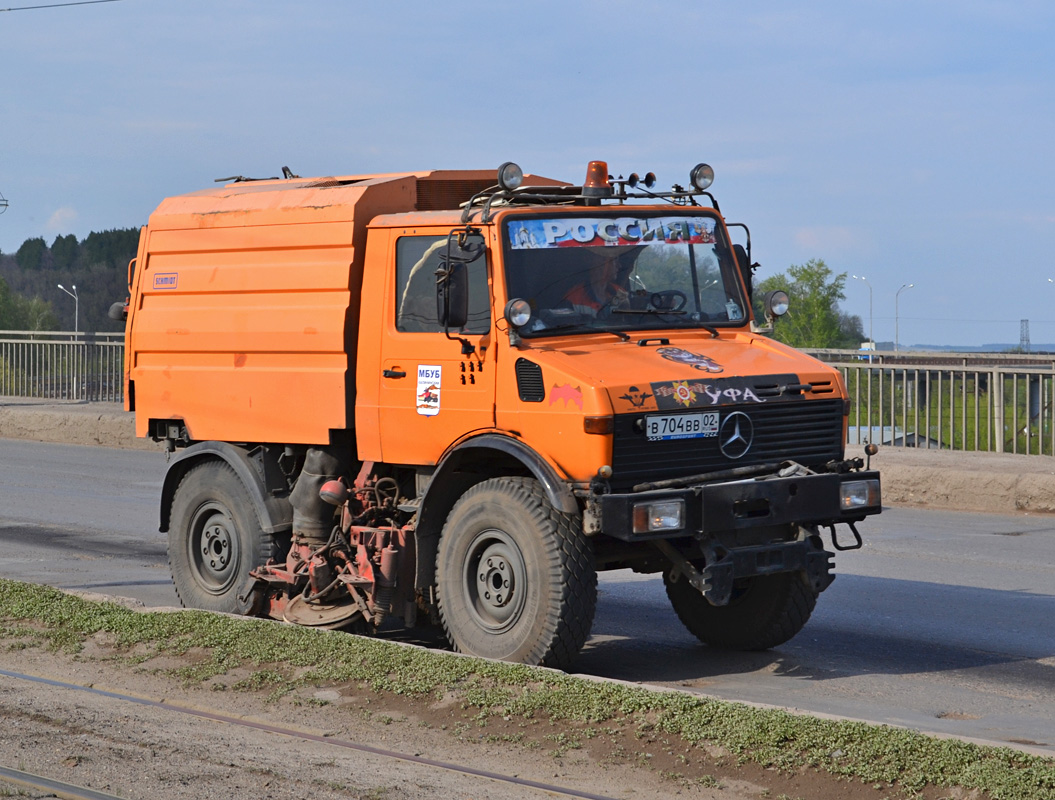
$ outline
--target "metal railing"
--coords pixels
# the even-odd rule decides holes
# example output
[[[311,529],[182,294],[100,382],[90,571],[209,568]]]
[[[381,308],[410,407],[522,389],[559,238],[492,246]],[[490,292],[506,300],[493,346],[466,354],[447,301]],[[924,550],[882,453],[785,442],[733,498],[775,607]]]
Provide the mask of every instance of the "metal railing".
[[[124,333],[92,333],[0,331],[0,395],[62,400],[123,402],[123,387]]]
[[[892,446],[1035,455],[1055,455],[1055,356],[1020,354],[868,353],[829,350],[809,352],[841,370],[850,398],[848,441],[851,445],[871,442]]]
[[[914,352],[866,352],[846,350],[809,350],[811,354],[841,370],[850,398],[848,444],[872,442],[890,446],[1055,456],[1055,355]],[[63,400],[123,402],[124,333],[93,333],[0,331],[0,395]]]

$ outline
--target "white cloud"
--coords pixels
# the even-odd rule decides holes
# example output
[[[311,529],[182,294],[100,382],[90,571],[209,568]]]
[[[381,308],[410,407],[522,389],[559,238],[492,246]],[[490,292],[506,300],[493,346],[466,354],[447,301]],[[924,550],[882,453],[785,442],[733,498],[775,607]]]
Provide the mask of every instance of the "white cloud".
[[[47,224],[47,228],[49,232],[60,234],[68,233],[73,223],[75,223],[79,216],[77,211],[70,207],[61,207],[53,212],[49,218]]]

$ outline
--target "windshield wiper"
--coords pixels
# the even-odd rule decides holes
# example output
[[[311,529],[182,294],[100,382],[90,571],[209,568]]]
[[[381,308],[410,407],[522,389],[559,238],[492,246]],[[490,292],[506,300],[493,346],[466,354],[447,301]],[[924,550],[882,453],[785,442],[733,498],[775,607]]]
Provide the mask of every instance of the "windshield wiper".
[[[623,341],[629,341],[631,337],[627,333],[617,330],[602,328],[597,328],[579,323],[562,325],[550,326],[538,332],[541,333],[547,333],[557,331],[562,331],[580,333],[609,333],[618,337]]]
[[[683,315],[687,312],[683,310],[667,310],[650,308],[648,309],[612,309],[611,313],[616,314],[660,315]],[[713,338],[719,338],[719,332],[717,328],[711,325],[701,323],[699,326],[710,333]]]
[[[628,309],[616,308],[611,310],[611,313],[616,314],[666,315],[683,315],[687,313],[683,310],[676,310],[649,308],[643,309]]]

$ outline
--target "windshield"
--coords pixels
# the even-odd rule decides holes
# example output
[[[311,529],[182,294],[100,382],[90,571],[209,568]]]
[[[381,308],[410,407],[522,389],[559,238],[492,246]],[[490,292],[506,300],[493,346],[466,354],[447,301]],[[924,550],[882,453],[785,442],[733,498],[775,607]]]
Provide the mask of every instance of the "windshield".
[[[612,331],[708,327],[743,324],[747,313],[734,259],[715,217],[703,214],[675,216],[590,216],[580,215],[507,218],[503,226],[508,297],[527,300],[533,312],[530,321],[519,330],[526,337],[595,330]]]

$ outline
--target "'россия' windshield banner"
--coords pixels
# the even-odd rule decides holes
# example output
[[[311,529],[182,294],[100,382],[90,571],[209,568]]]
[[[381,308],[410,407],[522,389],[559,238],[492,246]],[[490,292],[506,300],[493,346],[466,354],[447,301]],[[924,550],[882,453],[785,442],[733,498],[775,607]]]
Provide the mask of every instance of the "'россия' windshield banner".
[[[518,219],[507,222],[508,239],[512,249],[539,249],[559,247],[585,247],[684,244],[705,244],[715,242],[716,219],[707,216],[681,217],[648,217],[644,218],[626,217],[563,217]]]

